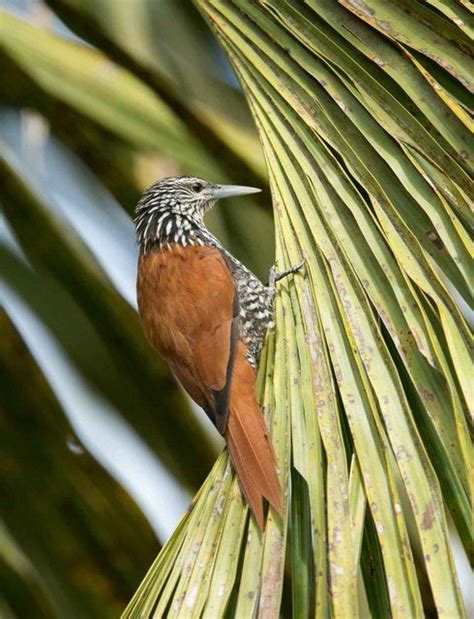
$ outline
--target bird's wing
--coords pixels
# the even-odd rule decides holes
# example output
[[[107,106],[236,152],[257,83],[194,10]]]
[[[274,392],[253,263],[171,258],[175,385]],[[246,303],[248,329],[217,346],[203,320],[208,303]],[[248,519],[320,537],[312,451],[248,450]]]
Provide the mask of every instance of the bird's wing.
[[[148,338],[169,362],[175,374],[191,397],[204,408],[221,433],[225,433],[227,422],[229,393],[238,334],[239,306],[234,278],[225,257],[216,249],[206,246],[176,247],[167,251],[150,254],[140,259],[139,268],[138,299],[142,323]]]
[[[233,276],[225,259],[218,250],[211,248],[195,248],[192,259],[192,267],[185,276],[185,286],[196,291],[194,307],[190,313],[189,343],[193,354],[194,368],[211,395],[209,405],[217,428],[221,434],[225,433],[227,423],[229,396],[236,348],[238,339],[239,311],[238,297]]]

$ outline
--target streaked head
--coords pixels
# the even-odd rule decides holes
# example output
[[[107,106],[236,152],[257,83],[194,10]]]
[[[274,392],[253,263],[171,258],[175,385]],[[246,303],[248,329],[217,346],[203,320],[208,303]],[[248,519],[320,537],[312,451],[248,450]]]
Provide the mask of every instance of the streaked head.
[[[260,192],[256,188],[232,185],[221,185],[210,182],[197,177],[183,176],[166,178],[156,182],[148,189],[144,193],[137,205],[135,222],[137,238],[140,245],[145,247],[148,243],[158,239],[162,231],[173,228],[173,232],[189,225],[202,226],[204,214],[221,198],[234,197]]]

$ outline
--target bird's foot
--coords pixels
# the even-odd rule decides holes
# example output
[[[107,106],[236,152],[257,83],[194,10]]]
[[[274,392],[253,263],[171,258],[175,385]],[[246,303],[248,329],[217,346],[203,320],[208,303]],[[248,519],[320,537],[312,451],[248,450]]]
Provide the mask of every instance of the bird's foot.
[[[305,264],[305,260],[302,260],[299,264],[295,265],[284,271],[280,272],[276,271],[275,266],[272,266],[269,271],[268,280],[268,287],[273,288],[275,287],[276,282],[291,274],[298,272]]]

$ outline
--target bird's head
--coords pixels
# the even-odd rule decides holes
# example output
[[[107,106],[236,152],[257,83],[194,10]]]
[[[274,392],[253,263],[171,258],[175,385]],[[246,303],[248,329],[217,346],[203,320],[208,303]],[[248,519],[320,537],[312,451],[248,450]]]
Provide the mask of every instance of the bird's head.
[[[234,197],[260,192],[259,189],[243,186],[215,184],[197,177],[183,176],[166,178],[156,182],[145,191],[137,205],[135,222],[137,238],[140,245],[145,248],[150,243],[161,238],[171,241],[175,238],[181,238],[183,232],[191,226],[202,226],[205,213],[221,198]]]

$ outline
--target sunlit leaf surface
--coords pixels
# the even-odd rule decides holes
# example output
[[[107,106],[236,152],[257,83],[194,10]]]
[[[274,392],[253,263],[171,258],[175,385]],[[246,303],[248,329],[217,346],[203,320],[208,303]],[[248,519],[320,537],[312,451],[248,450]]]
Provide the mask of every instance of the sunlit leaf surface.
[[[258,126],[270,174],[277,229],[277,263],[284,268],[305,258],[305,274],[281,285],[276,305],[276,333],[270,337],[260,377],[260,399],[269,417],[287,499],[282,520],[270,511],[262,536],[235,494],[224,455],[201,491],[189,515],[162,552],[123,616],[132,617],[155,616],[155,604],[177,617],[211,616],[217,602],[211,593],[220,585],[217,617],[227,608],[231,615],[276,617],[290,594],[293,616],[357,616],[366,602],[373,616],[421,616],[435,607],[440,618],[464,615],[450,548],[445,510],[449,509],[467,550],[471,542],[468,474],[471,451],[468,430],[469,361],[468,328],[446,283],[450,282],[467,302],[469,298],[467,224],[470,187],[467,129],[463,110],[441,86],[435,88],[429,65],[404,48],[408,45],[432,59],[437,51],[412,42],[394,27],[374,29],[334,2],[287,3],[278,1],[221,3],[202,0],[198,4],[224,46],[245,91]],[[410,87],[385,71],[385,62],[367,48],[392,54],[410,81]],[[428,14],[422,7],[403,23],[413,36],[417,20],[446,23],[445,17]],[[464,35],[458,31],[448,46],[460,67],[463,63]],[[235,569],[235,559],[229,548],[241,544],[238,567],[230,581],[222,565]],[[413,99],[413,77],[424,85],[424,106]],[[398,5],[373,1],[377,8],[401,19]],[[375,8],[362,15],[374,26]],[[346,3],[360,16],[362,3]],[[366,600],[362,597],[359,575],[365,580]],[[367,47],[354,44],[355,31]],[[453,73],[463,86],[466,74]],[[289,584],[283,587],[286,560]]]

